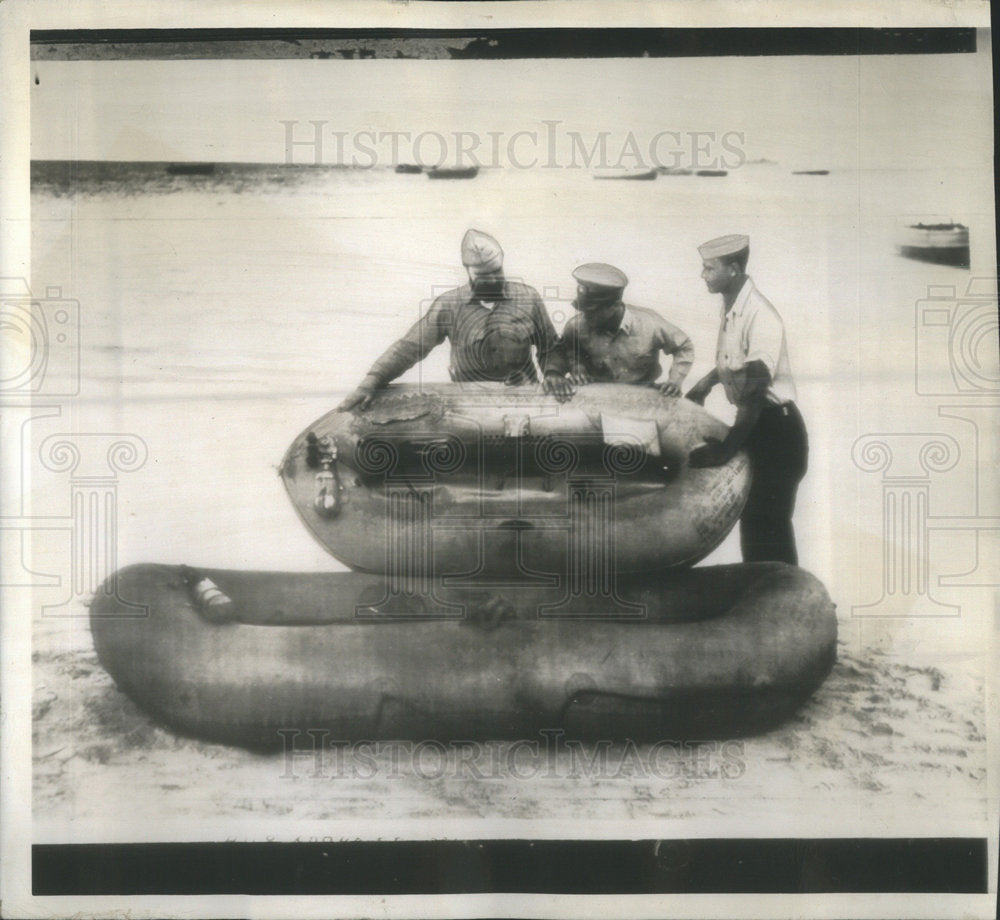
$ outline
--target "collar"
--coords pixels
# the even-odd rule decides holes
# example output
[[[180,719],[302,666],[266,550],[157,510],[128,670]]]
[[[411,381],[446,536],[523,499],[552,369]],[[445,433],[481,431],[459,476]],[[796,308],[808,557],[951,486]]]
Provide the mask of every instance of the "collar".
[[[722,309],[723,322],[730,316],[735,318],[741,316],[745,309],[751,295],[755,289],[751,277],[747,276],[746,280],[735,300],[731,308],[727,312],[724,303]]]
[[[467,283],[461,287],[462,300],[467,304],[482,304],[482,299],[473,293],[471,285]],[[503,301],[510,300],[509,281],[505,278],[500,294],[488,302],[495,305]]]
[[[622,304],[624,311],[618,327],[614,329],[604,329],[600,330],[611,337],[615,337],[620,333],[629,334],[632,330],[635,323],[635,318],[627,305]],[[588,322],[587,328],[594,331]]]

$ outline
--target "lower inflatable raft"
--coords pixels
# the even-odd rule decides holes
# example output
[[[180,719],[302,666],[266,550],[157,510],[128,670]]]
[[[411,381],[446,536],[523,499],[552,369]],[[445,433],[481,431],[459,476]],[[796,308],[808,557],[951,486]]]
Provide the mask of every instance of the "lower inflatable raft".
[[[663,578],[631,579],[605,597],[573,597],[557,586],[449,587],[436,580],[419,593],[397,590],[384,577],[352,573],[301,574],[198,570],[162,565],[138,565],[121,570],[105,584],[91,605],[91,627],[99,660],[121,688],[154,717],[185,733],[212,740],[263,748],[277,746],[287,732],[321,730],[332,740],[532,738],[543,729],[562,729],[569,737],[647,740],[725,737],[763,730],[787,718],[826,677],[835,658],[835,610],[822,584],[806,571],[776,562],[692,569]]]

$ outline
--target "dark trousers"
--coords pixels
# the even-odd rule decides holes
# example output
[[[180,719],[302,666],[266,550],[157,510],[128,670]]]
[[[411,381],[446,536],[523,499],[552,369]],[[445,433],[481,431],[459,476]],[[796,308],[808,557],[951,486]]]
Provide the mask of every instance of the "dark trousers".
[[[741,549],[744,562],[779,561],[797,565],[798,559],[792,522],[798,485],[806,472],[808,461],[808,445],[806,429],[802,417],[794,403],[783,406],[768,406],[764,408],[745,446],[751,459],[753,477],[749,498],[740,520]]]

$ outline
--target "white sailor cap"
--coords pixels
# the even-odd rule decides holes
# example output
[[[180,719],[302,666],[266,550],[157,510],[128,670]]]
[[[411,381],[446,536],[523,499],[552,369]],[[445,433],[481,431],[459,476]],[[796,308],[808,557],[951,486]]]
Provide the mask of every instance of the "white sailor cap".
[[[730,234],[709,241],[699,246],[698,251],[703,259],[712,259],[735,255],[749,249],[749,236],[741,234]]]
[[[497,271],[503,266],[503,251],[498,242],[491,236],[481,231],[474,229],[469,229],[462,240],[461,251],[463,265],[476,268],[484,272]]]

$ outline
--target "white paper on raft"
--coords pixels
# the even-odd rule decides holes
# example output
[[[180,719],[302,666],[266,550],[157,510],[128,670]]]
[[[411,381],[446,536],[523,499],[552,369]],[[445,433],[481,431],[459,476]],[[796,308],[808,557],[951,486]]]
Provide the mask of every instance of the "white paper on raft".
[[[639,446],[649,455],[657,457],[661,454],[657,424],[654,419],[636,419],[601,413],[600,418],[603,437],[605,444]]]

